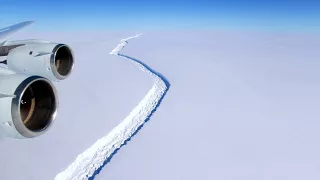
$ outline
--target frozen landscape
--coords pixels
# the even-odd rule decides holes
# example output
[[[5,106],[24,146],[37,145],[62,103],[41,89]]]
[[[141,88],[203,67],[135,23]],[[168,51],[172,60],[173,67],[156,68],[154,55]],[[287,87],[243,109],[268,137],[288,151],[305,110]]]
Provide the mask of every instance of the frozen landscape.
[[[41,33],[27,31],[18,34],[14,39],[39,38],[68,44],[75,50],[76,64],[74,72],[67,80],[56,84],[60,99],[59,113],[55,123],[48,133],[35,139],[22,140],[13,140],[1,139],[1,168],[0,179],[28,179],[32,180],[55,179],[78,179],[87,175],[93,179],[167,180],[218,179],[319,179],[320,155],[318,154],[320,147],[317,138],[320,134],[319,110],[320,106],[320,81],[319,62],[320,34],[316,33],[280,32],[189,31],[145,32],[140,38],[121,40],[139,33],[135,32],[97,32]],[[157,109],[139,131],[115,153],[116,149],[135,132],[136,126],[125,131],[120,131],[121,124],[143,123],[155,107]],[[109,144],[111,135],[118,133],[125,136],[116,136],[119,143]],[[139,114],[134,110],[137,108],[146,110]],[[156,102],[149,106],[144,106],[148,102]],[[158,94],[154,99],[151,94]],[[95,152],[100,152],[101,158]]]
[[[76,160],[65,170],[57,175],[55,179],[85,179],[89,178],[93,179],[96,174],[108,163],[121,147],[127,143],[143,126],[145,122],[147,122],[160,104],[168,90],[170,85],[166,78],[153,70],[142,62],[136,59],[121,53],[122,49],[127,45],[130,40],[140,37],[142,34],[137,35],[121,40],[121,43],[108,54],[116,55],[127,59],[152,78],[154,82],[154,85],[146,95],[127,117],[106,136],[100,139],[92,146],[87,150],[78,156]]]

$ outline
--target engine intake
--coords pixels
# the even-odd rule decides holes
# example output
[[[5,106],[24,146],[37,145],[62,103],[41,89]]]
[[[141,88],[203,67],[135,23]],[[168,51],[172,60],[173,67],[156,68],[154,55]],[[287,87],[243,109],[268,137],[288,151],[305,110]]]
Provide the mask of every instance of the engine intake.
[[[70,48],[67,46],[63,44],[59,44],[53,49],[53,53],[51,57],[51,67],[55,76],[59,79],[65,79],[72,71],[74,65],[74,61],[73,54]]]
[[[58,105],[58,99],[57,95],[56,90],[49,80],[36,76],[32,76],[23,81],[18,87],[15,92],[16,98],[12,98],[12,106],[11,111],[13,124],[19,133],[26,138],[30,138],[38,136],[44,133],[52,123],[56,116]]]

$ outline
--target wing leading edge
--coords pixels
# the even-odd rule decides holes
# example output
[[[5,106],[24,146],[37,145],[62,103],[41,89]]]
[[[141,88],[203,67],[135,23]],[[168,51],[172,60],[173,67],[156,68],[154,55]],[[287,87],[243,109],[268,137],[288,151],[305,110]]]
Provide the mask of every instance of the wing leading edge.
[[[33,23],[33,21],[26,21],[24,22],[23,22],[7,27],[0,29],[0,45],[3,45],[7,40],[11,38],[12,34],[13,34],[23,29]]]

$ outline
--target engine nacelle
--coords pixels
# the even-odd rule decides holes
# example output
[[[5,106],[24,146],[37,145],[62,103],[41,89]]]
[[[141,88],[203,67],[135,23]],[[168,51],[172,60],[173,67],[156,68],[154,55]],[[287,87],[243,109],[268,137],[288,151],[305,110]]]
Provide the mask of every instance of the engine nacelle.
[[[47,78],[53,81],[66,79],[70,74],[74,66],[74,57],[72,51],[70,47],[64,44],[48,43],[30,43],[32,44],[27,44],[16,47],[10,51],[7,57],[7,64],[8,68],[18,72],[36,75],[42,76]]]
[[[0,92],[6,94],[11,94],[15,96],[14,98],[10,97],[0,98],[0,136],[5,137],[22,139],[23,138],[31,138],[36,137],[46,132],[52,124],[56,116],[58,105],[58,97],[56,89],[52,83],[48,79],[37,76],[30,76],[19,74],[12,74],[0,76]]]

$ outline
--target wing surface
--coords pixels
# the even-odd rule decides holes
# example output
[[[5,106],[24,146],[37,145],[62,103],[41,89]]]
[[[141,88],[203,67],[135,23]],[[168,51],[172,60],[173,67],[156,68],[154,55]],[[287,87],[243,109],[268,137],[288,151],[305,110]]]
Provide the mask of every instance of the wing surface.
[[[0,29],[0,45],[3,45],[7,40],[11,38],[13,34],[23,29],[33,23],[33,21],[25,21],[27,22],[22,22],[11,26]]]

